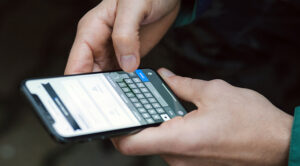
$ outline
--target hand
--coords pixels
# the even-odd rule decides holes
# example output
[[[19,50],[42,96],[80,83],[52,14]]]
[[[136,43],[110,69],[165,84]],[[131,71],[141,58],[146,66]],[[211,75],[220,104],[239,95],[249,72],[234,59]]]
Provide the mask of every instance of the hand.
[[[180,5],[180,0],[103,0],[99,5],[90,11],[80,20],[75,41],[71,50],[65,73],[68,74],[72,74],[105,70],[116,68],[119,66],[126,72],[132,72],[137,69],[140,63],[140,58],[152,49],[159,41],[173,23],[178,13]]]
[[[158,127],[147,128],[134,135],[124,136],[112,139],[116,148],[126,155],[146,155],[159,154],[171,165],[187,165],[191,166],[196,165],[261,165],[265,166],[274,165],[283,165],[287,163],[289,144],[292,122],[292,117],[278,109],[273,105],[263,96],[251,90],[235,87],[221,80],[204,81],[177,76],[165,69],[161,69],[159,72],[175,93],[182,99],[192,102],[197,106],[197,110],[192,111],[183,117],[178,117],[163,123]]]

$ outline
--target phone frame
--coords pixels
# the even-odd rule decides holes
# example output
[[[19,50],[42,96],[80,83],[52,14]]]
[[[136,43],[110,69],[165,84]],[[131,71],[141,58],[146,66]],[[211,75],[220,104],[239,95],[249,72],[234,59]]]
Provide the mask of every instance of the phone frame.
[[[54,128],[53,127],[50,119],[48,118],[53,118],[49,114],[44,105],[39,98],[37,100],[34,96],[35,94],[30,93],[29,89],[26,86],[26,82],[29,81],[41,79],[48,79],[55,78],[68,77],[84,75],[90,75],[102,73],[118,72],[123,70],[109,70],[111,71],[97,72],[85,73],[60,76],[40,77],[38,77],[30,79],[26,79],[22,81],[21,86],[21,90],[28,100],[33,107],[38,118],[46,129],[49,134],[58,142],[60,143],[77,142],[82,142],[91,141],[97,139],[105,139],[116,136],[135,133],[145,128],[158,126],[162,123],[157,123],[138,126],[119,129],[109,130],[111,131],[98,132],[90,134],[83,135],[70,137],[64,137],[58,134]],[[171,89],[162,78],[156,71],[150,68],[141,68],[142,70],[145,69],[150,70],[153,72],[155,72],[159,79],[164,83],[166,87],[175,98],[178,102],[180,101]],[[187,112],[186,108],[180,103],[180,105],[186,110],[183,110]]]

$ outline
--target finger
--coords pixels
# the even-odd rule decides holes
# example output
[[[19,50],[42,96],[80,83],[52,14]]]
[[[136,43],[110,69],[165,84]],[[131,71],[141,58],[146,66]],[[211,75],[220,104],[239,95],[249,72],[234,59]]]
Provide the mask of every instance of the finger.
[[[170,71],[164,68],[162,68],[158,70],[159,73],[166,82],[175,93],[176,95],[184,100],[192,102],[197,105],[201,100],[201,91],[204,87],[207,82],[208,81],[201,80],[178,76],[173,73]]]
[[[180,5],[178,4],[173,11],[156,21],[152,22],[149,24],[145,24],[145,22],[143,22],[143,25],[141,29],[140,30],[140,38],[139,36],[141,46],[140,51],[141,58],[142,57],[148,53],[161,39],[166,33],[173,23],[176,18],[179,11]],[[150,18],[150,16],[147,16],[147,18]],[[149,23],[151,22],[148,20]],[[153,12],[154,11],[150,12],[153,13]]]
[[[140,132],[133,135],[125,136],[114,138],[112,140],[115,147],[122,153],[126,155],[143,155],[162,154],[171,153],[173,148],[172,146],[178,137],[179,134],[178,131],[179,126],[183,127],[182,123],[183,121],[182,117],[177,117],[163,123],[161,126],[157,127],[152,127],[145,129]]]
[[[101,65],[105,64],[108,57],[108,52],[107,47],[111,34],[111,30],[110,25],[112,25],[114,20],[110,18],[108,9],[111,9],[108,7],[114,5],[108,1],[103,1],[100,5],[88,12],[79,22],[76,37],[70,53],[70,54],[65,71],[66,74],[73,74],[80,73],[91,72],[96,69],[100,71],[103,66]],[[95,68],[94,64],[99,64],[99,66]]]
[[[139,32],[140,26],[146,14],[147,5],[147,1],[135,0],[131,0],[130,2],[123,0],[119,0],[117,9],[116,18],[113,29],[112,40],[113,38],[113,43],[117,57],[117,58],[122,69],[127,72],[132,72],[137,69],[140,63],[140,47]]]
[[[66,67],[65,72],[66,75],[71,74],[85,73],[90,72],[92,71],[94,62],[93,57],[93,52],[86,42],[81,42],[77,39],[75,39],[75,41],[72,47],[68,60]]]

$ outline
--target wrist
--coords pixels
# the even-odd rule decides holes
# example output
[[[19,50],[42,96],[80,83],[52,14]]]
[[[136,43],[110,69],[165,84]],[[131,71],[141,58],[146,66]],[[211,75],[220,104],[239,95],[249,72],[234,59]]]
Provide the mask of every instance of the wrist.
[[[291,133],[293,121],[293,117],[285,113],[282,113],[285,115],[283,115],[280,128],[278,128],[273,132],[276,132],[277,137],[275,138],[277,143],[274,144],[272,145],[277,147],[277,150],[273,152],[275,152],[272,160],[274,161],[274,165],[279,165],[283,166],[287,165],[288,161],[289,150],[290,144]]]
[[[260,124],[260,126],[255,131],[251,132],[252,134],[256,133],[256,136],[252,137],[251,142],[247,144],[250,145],[247,149],[251,152],[247,156],[248,159],[245,159],[246,163],[243,165],[253,165],[276,166],[286,166],[288,162],[289,149],[290,143],[292,125],[293,121],[293,117],[287,114],[280,110],[276,109],[265,114],[266,120],[264,117],[264,123]],[[249,150],[250,146],[252,150]]]

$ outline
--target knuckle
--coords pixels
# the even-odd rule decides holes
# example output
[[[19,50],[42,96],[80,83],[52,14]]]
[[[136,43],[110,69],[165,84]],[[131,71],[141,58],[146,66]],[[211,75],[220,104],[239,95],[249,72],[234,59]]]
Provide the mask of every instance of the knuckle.
[[[82,17],[80,19],[78,22],[77,27],[78,29],[84,26],[86,23],[89,12],[87,13]]]
[[[211,90],[218,90],[222,89],[227,86],[228,86],[228,83],[223,80],[219,79],[215,79],[210,81],[209,81],[207,85],[207,89],[208,88]]]
[[[210,83],[213,84],[220,86],[226,85],[229,84],[225,81],[220,79],[213,79],[215,80],[211,80]]]
[[[187,90],[187,93],[196,98],[199,97],[199,92],[197,79],[195,79],[188,77],[174,76],[176,77],[169,78],[171,79],[171,83],[177,87],[179,87],[185,90],[186,92]]]
[[[183,81],[185,85],[192,86],[193,79],[188,77],[183,77]]]
[[[251,89],[241,88],[240,89],[243,93],[247,95],[247,97],[252,98],[250,99],[254,98],[252,99],[258,99],[258,97],[263,97],[264,98],[262,95],[254,90]]]
[[[89,21],[95,17],[93,17],[95,14],[95,8],[90,10],[86,13],[85,14],[85,15],[81,17],[79,21],[78,20],[77,28],[79,28],[83,27],[87,24],[88,24]]]
[[[112,39],[115,43],[117,41],[118,42],[125,43],[129,41],[130,36],[128,34],[124,33],[119,33],[113,32],[112,35]]]
[[[186,88],[192,86],[193,79],[188,77],[174,76],[176,77],[169,78],[171,79],[173,84],[178,85],[184,88]]]
[[[80,29],[78,28],[82,27],[82,25],[83,25],[85,21],[84,17],[83,17],[78,21],[77,25],[77,29]]]
[[[185,77],[184,80],[184,82],[187,88],[189,88],[191,90],[190,94],[195,97],[199,96],[198,92],[199,92],[197,87],[197,83],[198,83],[196,79],[191,78],[187,77]]]
[[[213,79],[215,80],[208,81],[203,91],[204,95],[208,97],[214,98],[218,96],[223,93],[227,89],[229,84],[223,80],[219,79]]]

